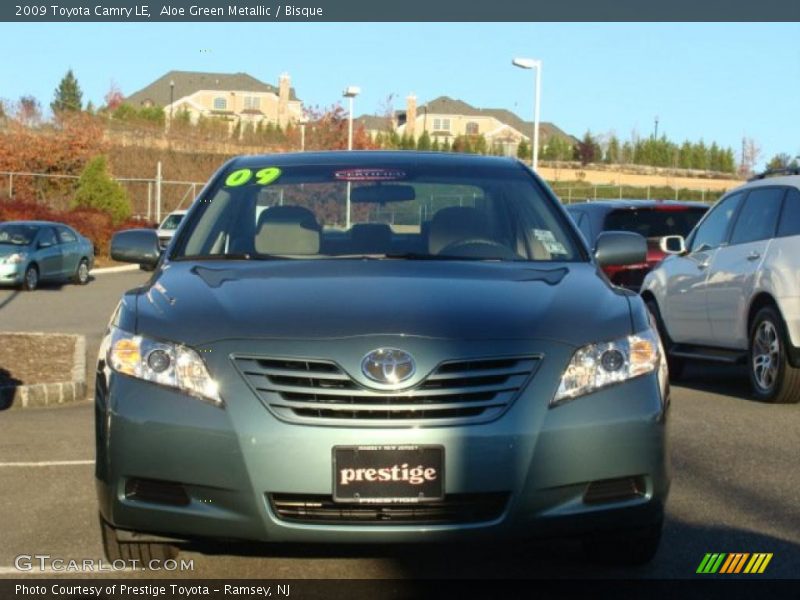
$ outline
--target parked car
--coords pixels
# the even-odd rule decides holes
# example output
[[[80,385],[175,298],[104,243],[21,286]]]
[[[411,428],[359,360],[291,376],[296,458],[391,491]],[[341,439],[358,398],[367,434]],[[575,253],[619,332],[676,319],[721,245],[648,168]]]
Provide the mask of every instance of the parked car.
[[[94,263],[94,252],[92,242],[67,225],[44,221],[10,221],[0,223],[0,285],[21,285],[24,290],[33,290],[43,281],[54,281],[70,279],[77,284],[85,285],[89,280],[89,273]]]
[[[187,211],[185,210],[176,210],[168,214],[157,228],[157,235],[159,240],[159,244],[162,249],[166,247],[172,239],[176,231]]]
[[[672,374],[678,375],[687,360],[710,360],[747,365],[754,394],[757,398],[772,402],[798,402],[800,397],[800,245],[800,173],[791,175],[764,174],[725,195],[696,227],[685,241],[680,237],[671,238],[666,243],[674,253],[645,278],[642,293],[658,323],[669,354]]]
[[[638,292],[645,275],[666,256],[662,241],[665,236],[680,235],[686,237],[708,209],[708,205],[697,202],[688,202],[649,200],[605,200],[571,204],[565,207],[577,224],[590,246],[594,246],[599,235],[605,231],[631,231],[641,234],[647,239],[648,245],[647,257],[641,264],[605,267],[604,271],[614,284],[628,288]]]
[[[153,229],[116,233],[110,251],[116,260],[157,265],[151,281],[126,293],[112,316],[99,356],[96,387],[97,479],[104,547],[108,558],[175,556],[177,539],[214,538],[300,543],[407,542],[579,535],[593,556],[638,563],[651,559],[658,545],[669,481],[666,435],[668,392],[666,364],[646,307],[639,295],[610,285],[598,267],[644,261],[645,238],[625,231],[600,235],[593,256],[550,188],[520,161],[505,158],[433,153],[356,151],[239,157],[222,166],[190,210],[163,258]]]

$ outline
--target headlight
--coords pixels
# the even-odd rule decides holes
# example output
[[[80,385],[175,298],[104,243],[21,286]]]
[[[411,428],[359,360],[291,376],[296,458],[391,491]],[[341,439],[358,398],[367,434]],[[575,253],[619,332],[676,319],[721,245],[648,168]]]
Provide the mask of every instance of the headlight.
[[[134,377],[166,386],[176,388],[193,396],[221,405],[222,401],[219,395],[218,384],[210,376],[205,364],[195,350],[182,345],[153,340],[143,336],[134,335],[112,326],[111,338],[107,360],[110,367],[118,372]]]
[[[604,387],[628,380],[651,372],[659,367],[661,360],[660,342],[656,333],[651,329],[614,341],[587,345],[576,351],[562,376],[556,395],[551,402],[551,406],[592,392]]]
[[[24,253],[15,253],[4,257],[0,258],[0,262],[3,262],[7,264],[19,264],[25,261],[28,256]]]

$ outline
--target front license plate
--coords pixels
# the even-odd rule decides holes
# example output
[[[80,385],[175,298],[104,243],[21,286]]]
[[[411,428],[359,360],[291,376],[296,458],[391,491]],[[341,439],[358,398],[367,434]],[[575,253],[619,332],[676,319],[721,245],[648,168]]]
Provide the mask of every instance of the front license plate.
[[[377,446],[338,446],[333,448],[333,498],[335,502],[380,503],[412,503],[438,501],[444,498],[444,447],[436,445],[381,445]]]

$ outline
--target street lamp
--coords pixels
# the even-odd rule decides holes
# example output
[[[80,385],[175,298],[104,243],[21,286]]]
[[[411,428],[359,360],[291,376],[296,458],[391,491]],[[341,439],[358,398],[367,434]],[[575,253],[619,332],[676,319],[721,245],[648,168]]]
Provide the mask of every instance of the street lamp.
[[[524,69],[536,69],[535,84],[534,117],[534,126],[532,156],[532,167],[535,171],[538,166],[539,132],[540,91],[541,85],[541,77],[542,61],[538,59],[522,58],[515,58],[512,62],[513,65]]]
[[[361,91],[359,87],[355,86],[348,86],[343,92],[343,97],[348,98],[349,102],[348,127],[348,151],[352,150],[353,134],[353,100]],[[346,202],[346,229],[350,229],[351,221],[351,182],[347,181]]]
[[[360,94],[360,88],[356,86],[348,86],[343,92],[343,97],[348,98],[349,100],[349,109],[348,142],[348,150],[352,150],[353,126],[353,99]]]
[[[301,152],[305,152],[305,127],[308,122],[308,118],[305,114],[299,119],[298,123],[300,127],[300,131],[301,137],[300,141],[301,143]]]
[[[174,80],[170,80],[170,84],[169,82],[170,88],[170,125],[173,117],[174,90],[175,84]]]

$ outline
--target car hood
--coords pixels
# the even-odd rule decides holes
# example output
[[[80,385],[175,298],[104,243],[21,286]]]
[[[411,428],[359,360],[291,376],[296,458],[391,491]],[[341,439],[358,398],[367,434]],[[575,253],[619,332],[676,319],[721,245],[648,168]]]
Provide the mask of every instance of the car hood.
[[[610,286],[592,263],[550,264],[390,260],[319,260],[252,262],[172,262],[165,265],[145,287],[129,292],[136,298],[136,333],[193,345],[224,339],[260,338],[319,339],[384,334],[398,334],[451,339],[550,339],[576,345],[623,336],[631,333],[630,293]]]
[[[13,254],[20,253],[28,253],[28,254],[32,252],[32,246],[28,245],[2,244],[0,244],[0,257],[4,257],[9,256]]]

